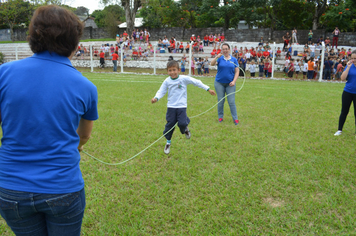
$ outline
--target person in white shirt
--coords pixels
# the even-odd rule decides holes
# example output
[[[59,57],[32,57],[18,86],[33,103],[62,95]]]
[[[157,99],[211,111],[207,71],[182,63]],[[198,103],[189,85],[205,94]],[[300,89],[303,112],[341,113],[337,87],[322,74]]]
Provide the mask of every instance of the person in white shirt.
[[[255,77],[256,67],[255,66],[255,62],[256,61],[252,60],[250,66],[249,64],[250,75],[251,77]]]
[[[171,143],[171,139],[174,129],[177,122],[181,133],[185,135],[188,140],[191,136],[191,134],[188,128],[188,124],[190,123],[190,119],[188,117],[186,112],[187,108],[187,85],[192,84],[203,89],[207,91],[212,95],[216,95],[214,90],[212,90],[206,85],[201,82],[201,81],[188,76],[183,75],[179,75],[179,63],[174,60],[168,62],[167,69],[169,77],[166,78],[157,92],[154,98],[151,99],[151,103],[156,103],[160,99],[168,92],[168,97],[166,118],[167,122],[165,126],[165,130],[163,132],[167,140],[164,150],[164,154],[169,154],[170,150]]]
[[[310,50],[310,57],[315,57],[315,45],[313,42],[312,45],[309,46]]]
[[[303,78],[304,80],[306,76],[308,71],[308,61],[305,59],[303,67]]]

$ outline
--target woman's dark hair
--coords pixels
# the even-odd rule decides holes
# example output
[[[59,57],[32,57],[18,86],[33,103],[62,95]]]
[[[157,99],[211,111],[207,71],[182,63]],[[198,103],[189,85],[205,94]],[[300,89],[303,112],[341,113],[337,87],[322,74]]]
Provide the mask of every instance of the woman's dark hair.
[[[31,49],[34,53],[45,51],[54,52],[65,57],[69,57],[76,49],[83,32],[83,24],[74,13],[55,5],[41,6],[35,11],[30,23],[29,30],[29,34],[27,38]]]
[[[314,59],[314,57],[310,57],[309,61],[313,61]]]
[[[230,50],[230,45],[228,43],[224,43],[221,45],[221,49],[224,45],[227,46]]]

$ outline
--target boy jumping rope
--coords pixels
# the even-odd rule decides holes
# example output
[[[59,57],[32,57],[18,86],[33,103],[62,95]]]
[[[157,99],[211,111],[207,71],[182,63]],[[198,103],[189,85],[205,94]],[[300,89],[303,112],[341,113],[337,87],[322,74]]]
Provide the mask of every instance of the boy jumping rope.
[[[155,103],[165,95],[168,90],[168,98],[166,118],[167,122],[163,134],[167,133],[165,136],[167,140],[164,150],[164,154],[169,154],[170,150],[171,142],[171,138],[174,131],[174,127],[177,122],[181,133],[185,135],[188,140],[191,136],[191,134],[188,128],[188,124],[190,123],[190,119],[187,116],[186,109],[187,111],[187,85],[192,84],[203,89],[207,91],[212,95],[216,95],[215,91],[210,89],[207,85],[203,84],[201,81],[188,76],[183,75],[179,75],[179,63],[174,60],[168,62],[167,66],[167,70],[169,77],[166,78],[157,92],[154,98],[150,102]],[[167,132],[171,129],[173,129],[169,132]]]

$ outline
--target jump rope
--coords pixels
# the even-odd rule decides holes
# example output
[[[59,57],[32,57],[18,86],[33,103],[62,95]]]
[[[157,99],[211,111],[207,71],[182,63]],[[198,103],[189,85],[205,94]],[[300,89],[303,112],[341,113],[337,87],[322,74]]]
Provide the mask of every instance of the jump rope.
[[[133,159],[141,154],[151,147],[161,139],[167,134],[170,132],[177,126],[178,122],[172,127],[172,128],[155,141],[141,151],[130,158],[124,161],[117,163],[111,163],[105,162],[99,159],[94,156],[83,150],[82,152],[97,161],[106,165],[115,166],[123,164]],[[228,94],[218,101],[217,103],[207,110],[197,115],[190,117],[191,118],[195,118],[200,116],[210,111],[211,110],[227,97],[231,95],[235,94],[241,91],[244,85],[246,79],[246,75],[243,69],[231,61],[231,56],[230,54],[230,59],[228,60],[224,58],[225,61],[228,61],[233,64],[242,71],[244,75],[243,82],[240,88],[236,91]]]

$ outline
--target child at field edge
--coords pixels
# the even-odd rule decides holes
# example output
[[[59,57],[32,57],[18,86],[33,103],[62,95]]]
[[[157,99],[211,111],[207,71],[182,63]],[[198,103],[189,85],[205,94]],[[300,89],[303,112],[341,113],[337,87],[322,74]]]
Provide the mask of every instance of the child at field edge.
[[[166,78],[157,92],[154,98],[151,99],[151,103],[155,103],[165,95],[168,90],[168,97],[166,118],[167,122],[165,128],[163,132],[167,140],[164,150],[164,154],[169,154],[170,150],[171,142],[171,138],[175,128],[173,128],[177,122],[181,133],[185,135],[188,140],[191,136],[191,134],[188,128],[188,124],[190,123],[190,119],[187,116],[186,109],[187,111],[187,85],[192,84],[203,89],[207,91],[212,95],[216,95],[215,91],[210,89],[207,85],[203,84],[201,81],[188,76],[179,75],[179,63],[173,60],[168,62],[167,66],[167,70],[169,77]]]

